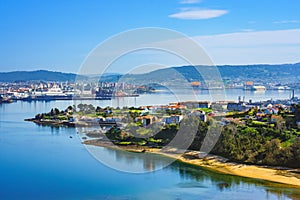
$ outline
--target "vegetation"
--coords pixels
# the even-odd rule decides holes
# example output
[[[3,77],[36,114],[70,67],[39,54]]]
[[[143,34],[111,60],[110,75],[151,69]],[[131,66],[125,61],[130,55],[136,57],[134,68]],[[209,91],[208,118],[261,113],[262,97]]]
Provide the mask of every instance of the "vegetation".
[[[131,144],[145,146],[157,147],[161,147],[167,145],[175,136],[178,130],[178,126],[174,125],[168,125],[164,127],[159,126],[161,125],[154,124],[150,127],[146,128],[143,128],[133,123],[127,126],[125,130],[122,130],[116,127],[111,128],[107,133],[106,131],[106,136],[113,142],[116,144],[123,145],[127,143],[125,142],[131,142]]]
[[[212,113],[212,109],[208,108],[199,108],[195,110],[204,111],[206,113]]]
[[[69,107],[65,110],[61,110],[61,111],[57,108],[51,109],[51,111],[47,113],[37,114],[35,117],[36,120],[42,120],[40,119],[47,120],[69,120],[72,116],[72,112],[69,112]]]
[[[107,138],[116,144],[121,145],[135,145],[156,147],[159,148],[171,144],[178,148],[188,146],[192,150],[200,150],[205,139],[208,144],[214,144],[213,138],[219,138],[210,153],[223,156],[232,161],[251,164],[268,165],[273,166],[300,167],[300,130],[297,122],[300,122],[300,105],[294,105],[289,109],[281,109],[275,114],[260,114],[264,112],[256,107],[245,112],[229,113],[226,116],[233,120],[221,123],[219,118],[209,117],[207,122],[203,122],[198,118],[194,116],[190,116],[181,120],[179,124],[163,124],[158,121],[154,121],[146,126],[140,121],[135,120],[150,113],[142,109],[131,107],[113,109],[109,107],[103,108],[85,104],[80,104],[77,106],[69,106],[66,110],[53,109],[48,113],[37,114],[34,119],[55,120],[70,120],[73,114],[92,117],[112,117],[113,115],[122,116],[126,122],[126,126],[121,129],[116,126],[112,127],[106,134]],[[166,110],[169,115],[173,115],[182,113],[179,109],[170,110]],[[175,137],[180,133],[183,137]],[[256,117],[259,113],[260,118]],[[207,113],[211,110],[205,110]],[[195,129],[195,133],[191,132]]]
[[[77,77],[78,78],[87,78],[83,76],[70,73],[55,72],[51,71],[43,70],[39,70],[35,71],[24,71],[4,72],[0,72],[0,80],[4,82],[26,81],[31,81],[35,80],[42,81],[57,81],[61,82],[68,81],[75,81]]]
[[[42,120],[40,119],[47,120],[70,120],[74,114],[79,115],[83,115],[89,117],[95,118],[100,116],[105,118],[106,117],[111,117],[113,114],[112,108],[108,107],[102,108],[98,106],[95,108],[93,105],[89,104],[78,104],[77,107],[75,105],[67,107],[65,110],[61,110],[61,111],[57,108],[51,109],[51,111],[47,113],[37,114],[35,117],[36,120]]]
[[[300,116],[300,105],[293,105],[292,111],[279,111],[276,122],[272,122],[271,119],[272,115],[269,115],[261,121],[252,120],[252,116],[256,114],[258,110],[252,109],[244,113],[238,113],[230,115],[233,117],[239,117],[241,121],[245,121],[244,125],[234,123],[230,123],[223,127],[219,140],[212,151],[212,153],[223,156],[237,162],[276,166],[300,167],[300,133],[296,123],[297,120]],[[195,137],[195,143],[196,143],[201,141],[201,137]],[[202,124],[202,128],[208,128],[207,124]],[[193,149],[199,149],[199,146],[194,146]]]
[[[294,105],[294,111],[281,111],[277,117],[277,122],[270,121],[271,115],[260,121],[252,119],[259,110],[252,109],[243,113],[231,113],[231,117],[238,118],[239,122],[245,123],[229,123],[224,126],[219,124],[215,119],[211,118],[206,122],[203,122],[198,119],[192,118],[182,120],[179,125],[168,125],[160,129],[143,129],[137,125],[129,126],[126,130],[112,129],[105,134],[117,144],[128,144],[125,142],[131,142],[130,144],[140,145],[141,144],[149,146],[159,147],[167,145],[175,138],[184,124],[188,124],[183,131],[186,136],[178,143],[185,143],[188,138],[193,136],[194,138],[189,148],[192,150],[200,150],[205,137],[208,143],[213,142],[212,137],[220,131],[221,133],[219,138],[211,153],[223,156],[233,161],[242,163],[264,165],[293,167],[297,168],[300,167],[300,132],[297,127],[296,120],[300,115],[300,105]],[[194,136],[189,132],[195,128],[198,130]],[[209,129],[211,135],[207,135]]]

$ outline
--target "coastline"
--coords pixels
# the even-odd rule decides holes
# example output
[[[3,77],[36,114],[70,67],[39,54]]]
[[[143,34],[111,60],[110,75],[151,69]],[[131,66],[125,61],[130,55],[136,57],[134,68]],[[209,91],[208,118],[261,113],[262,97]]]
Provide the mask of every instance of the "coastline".
[[[132,152],[139,153],[151,153],[160,155],[172,158],[184,163],[193,165],[205,168],[216,172],[225,174],[238,176],[255,179],[259,179],[276,183],[285,184],[290,187],[300,188],[300,174],[293,172],[293,169],[284,169],[273,167],[268,167],[253,165],[248,165],[230,162],[227,162],[227,159],[219,156],[212,155],[208,155],[203,158],[199,158],[199,152],[193,151],[187,151],[183,154],[174,149],[167,152],[165,151],[161,151],[161,149],[141,146],[132,145],[126,146],[118,146],[113,144],[109,141],[104,141],[96,139],[83,141],[82,143],[86,145],[91,145]]]

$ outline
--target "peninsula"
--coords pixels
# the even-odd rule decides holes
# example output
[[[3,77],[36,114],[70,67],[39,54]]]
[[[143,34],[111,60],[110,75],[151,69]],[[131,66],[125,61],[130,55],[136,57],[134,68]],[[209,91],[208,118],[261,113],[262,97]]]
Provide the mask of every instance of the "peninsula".
[[[53,109],[48,113],[37,114],[34,118],[29,120],[41,125],[84,126],[96,126],[100,129],[85,132],[83,144],[101,146],[136,152],[155,153],[175,158],[183,162],[207,168],[218,172],[241,176],[266,180],[300,187],[300,177],[299,172],[300,164],[300,130],[298,126],[300,119],[300,105],[291,101],[273,102],[267,101],[258,103],[234,102],[180,102],[167,105],[116,108],[108,107],[103,108],[85,104],[70,106],[64,110]],[[209,155],[202,157],[199,151],[205,138],[210,138],[207,134],[209,129],[217,129],[221,131],[220,136]],[[184,131],[185,136],[181,142],[186,143],[185,139],[190,137],[190,130],[197,130],[187,149],[182,155],[181,149],[171,143],[184,124],[188,125]],[[163,150],[165,146],[172,147],[167,151]],[[224,103],[227,103],[226,112],[224,108]],[[105,132],[100,126],[107,128]]]

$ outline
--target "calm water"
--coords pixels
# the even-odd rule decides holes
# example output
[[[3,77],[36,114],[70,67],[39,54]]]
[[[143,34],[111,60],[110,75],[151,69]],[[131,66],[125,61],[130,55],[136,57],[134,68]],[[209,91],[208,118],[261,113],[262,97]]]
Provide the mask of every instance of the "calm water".
[[[250,101],[248,100],[257,101],[263,101],[271,99],[289,99],[291,96],[291,91],[287,90],[281,91],[276,90],[258,91],[245,91],[241,89],[232,89],[224,91],[220,90],[212,90],[210,95],[209,90],[203,90],[195,91],[194,94],[191,94],[191,91],[178,89],[179,90],[169,91],[165,90],[159,93],[150,95],[141,95],[136,98],[118,98],[111,101],[103,101],[99,102],[91,101],[87,103],[91,103],[104,106],[109,105],[115,107],[119,106],[120,107],[125,106],[123,105],[129,106],[152,105],[169,104],[167,103],[173,102],[186,101],[191,100],[208,101],[231,100],[236,101],[238,100],[238,96],[244,97],[245,101]],[[294,94],[300,96],[300,90],[296,90]],[[80,103],[79,101],[75,103]]]
[[[23,119],[31,117],[40,112],[47,112],[53,107],[63,109],[74,102],[68,101],[60,101],[56,102],[41,102],[31,103],[21,102],[0,105],[0,199],[198,199],[300,199],[300,190],[296,189],[286,188],[282,185],[261,181],[219,174],[195,167],[176,162],[164,169],[149,173],[135,174],[120,172],[103,165],[91,156],[76,135],[75,129],[55,128],[39,126],[29,122],[24,122]],[[105,157],[110,157],[121,165],[139,168],[150,169],[163,163],[168,158],[154,156],[150,163],[138,154],[133,157],[127,153],[98,147],[94,150]],[[139,104],[143,101],[147,103],[155,103],[159,99],[169,101],[170,95],[146,95],[138,98],[124,99],[105,101],[91,102],[100,105],[117,105],[122,106],[128,103]]]

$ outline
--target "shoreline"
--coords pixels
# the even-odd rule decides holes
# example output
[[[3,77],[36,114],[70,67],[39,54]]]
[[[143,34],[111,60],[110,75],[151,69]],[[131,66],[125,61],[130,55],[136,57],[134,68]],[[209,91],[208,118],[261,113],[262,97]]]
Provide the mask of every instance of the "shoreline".
[[[250,165],[242,164],[231,162],[227,162],[227,159],[220,156],[212,155],[208,155],[202,158],[199,158],[199,152],[195,151],[187,151],[183,154],[174,149],[164,152],[160,150],[162,149],[134,145],[122,146],[113,145],[110,141],[106,141],[95,139],[83,141],[82,143],[86,145],[91,145],[120,150],[138,153],[151,153],[164,156],[175,159],[178,161],[211,170],[219,173],[238,176],[243,177],[268,181],[276,183],[285,184],[290,187],[300,188],[300,173],[295,173],[296,169],[284,169],[277,167]]]
[[[84,122],[70,122],[66,120],[59,120],[43,119],[27,118],[29,119],[24,119],[24,121],[32,122],[39,125],[50,126],[57,126],[74,127],[88,127],[93,126],[97,127],[102,124],[98,123],[96,123],[90,122],[92,123]]]

